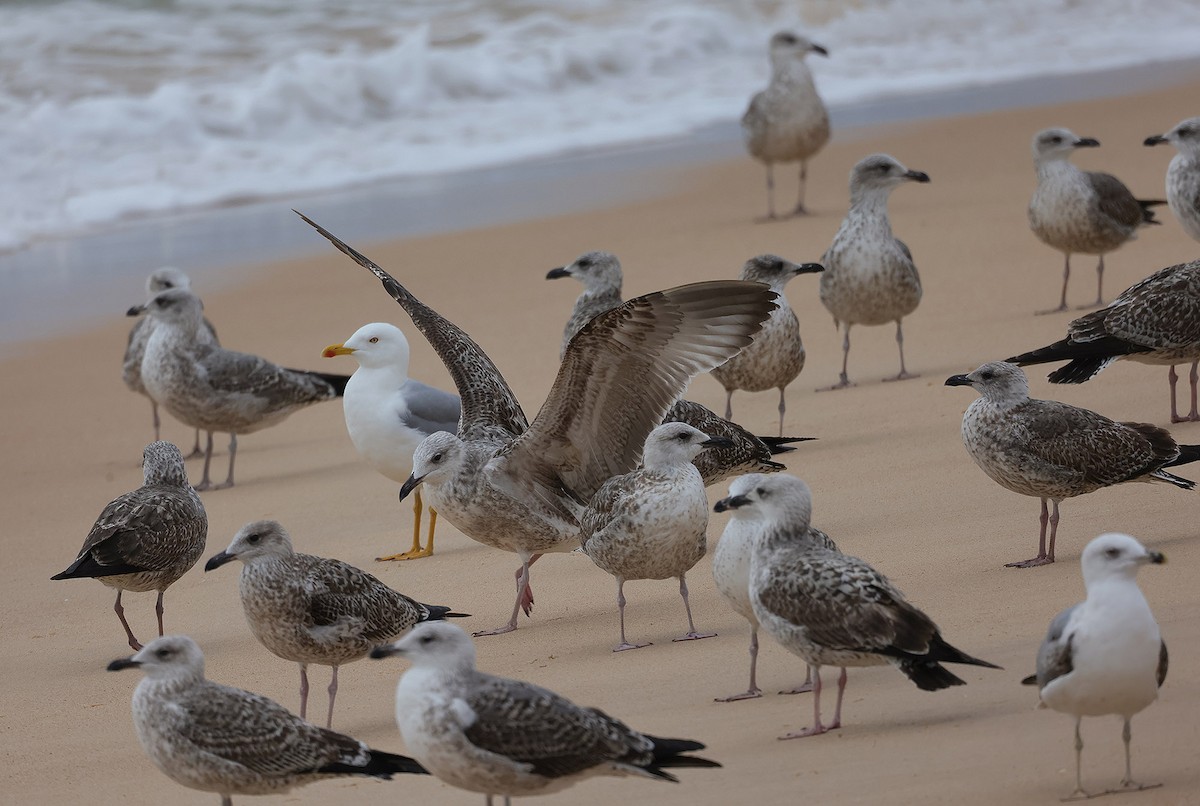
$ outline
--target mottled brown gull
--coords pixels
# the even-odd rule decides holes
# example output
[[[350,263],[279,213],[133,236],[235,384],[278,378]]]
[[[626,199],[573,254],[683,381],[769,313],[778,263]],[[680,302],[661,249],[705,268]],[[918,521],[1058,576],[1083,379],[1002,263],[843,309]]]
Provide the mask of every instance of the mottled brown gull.
[[[163,634],[163,593],[198,561],[205,549],[208,522],[204,506],[188,481],[182,455],[174,444],[162,440],[148,444],[143,453],[143,486],[111,501],[102,511],[88,535],[75,561],[51,579],[94,578],[117,591],[114,609],[126,633],[129,645],[136,650],[141,648],[125,617],[121,601],[123,592],[157,591],[156,610],[159,636]]]
[[[141,367],[147,342],[156,322],[152,317],[144,316],[146,304],[129,307],[127,316],[139,317],[130,331],[123,359],[122,380],[131,391],[146,396],[151,402],[154,433],[155,440],[159,440],[161,423],[157,403],[146,390],[141,378]],[[190,289],[190,278],[180,270],[172,267],[163,267],[152,272],[146,280],[147,301],[161,291],[173,288]],[[219,344],[215,329],[207,318],[203,318],[195,338],[206,343]],[[202,452],[200,445],[200,430],[196,429],[194,446],[191,456],[199,456]]]
[[[1063,282],[1059,307],[1039,313],[1051,313],[1066,310],[1071,253],[1098,254],[1096,307],[1103,304],[1104,255],[1136,237],[1136,232],[1142,225],[1157,224],[1151,206],[1166,203],[1158,200],[1139,200],[1115,177],[1106,173],[1081,170],[1068,161],[1076,148],[1100,146],[1100,142],[1092,138],[1080,138],[1066,128],[1050,128],[1039,132],[1033,137],[1032,149],[1038,184],[1027,209],[1030,228],[1041,241],[1064,254]]]
[[[968,374],[949,377],[945,386],[972,386],[981,396],[966,409],[962,423],[962,439],[970,456],[989,477],[1008,490],[1041,499],[1039,549],[1036,557],[1006,565],[1023,568],[1053,563],[1060,501],[1133,480],[1166,482],[1189,491],[1195,483],[1168,472],[1164,468],[1200,460],[1200,445],[1178,445],[1166,430],[1148,423],[1117,422],[1092,411],[1055,401],[1031,399],[1025,374],[1018,366],[1005,362],[990,362]],[[1049,513],[1047,501],[1054,505]],[[1050,528],[1047,546],[1047,524]]]
[[[523,681],[490,675],[476,669],[476,650],[468,634],[448,623],[419,624],[410,634],[391,645],[378,647],[371,654],[375,659],[399,655],[413,664],[401,677],[396,689],[395,718],[408,751],[433,775],[454,787],[484,794],[489,806],[497,795],[508,805],[510,798],[555,793],[593,776],[635,776],[677,783],[669,768],[721,766],[717,763],[688,753],[704,749],[704,745],[693,740],[661,738],[640,733],[597,709],[581,707],[554,692]]]
[[[851,327],[856,324],[872,326],[895,322],[901,370],[893,381],[914,377],[907,372],[904,361],[902,319],[917,308],[923,293],[920,278],[909,247],[893,235],[887,211],[888,198],[895,188],[909,181],[929,183],[929,176],[923,172],[910,170],[889,155],[875,154],[865,158],[855,165],[850,174],[850,208],[821,262],[825,269],[820,278],[820,300],[843,330],[843,364],[838,383],[828,388],[839,389],[851,386],[847,370]]]
[[[1167,204],[1188,234],[1200,242],[1200,117],[1193,117],[1183,121],[1164,134],[1145,138],[1144,145],[1151,146],[1161,143],[1170,143],[1179,151],[1171,160],[1166,177]]]
[[[779,436],[783,435],[785,411],[785,389],[801,372],[805,363],[805,351],[800,336],[798,319],[788,303],[784,291],[785,284],[799,274],[823,272],[823,267],[816,263],[796,264],[771,254],[763,254],[750,259],[744,265],[739,278],[768,285],[776,294],[778,306],[753,342],[724,364],[714,369],[712,374],[727,392],[725,419],[732,419],[732,397],[735,390],[755,392],[776,388],[779,392]]]
[[[373,646],[394,639],[418,622],[464,615],[450,612],[450,608],[423,604],[395,591],[371,575],[342,561],[295,552],[288,532],[276,521],[265,520],[248,523],[239,530],[227,549],[213,556],[204,567],[207,572],[237,559],[243,563],[238,589],[245,616],[252,633],[268,650],[280,658],[300,664],[300,717],[306,717],[309,686],[307,672],[308,664],[332,666],[326,727],[331,727],[340,666],[365,657]]]
[[[579,256],[571,264],[553,269],[546,274],[546,279],[557,279],[570,276],[584,284],[584,290],[576,300],[572,313],[565,326],[559,360],[565,355],[568,344],[575,335],[596,316],[622,304],[622,290],[623,276],[620,262],[614,254],[602,251],[592,251]]]
[[[1197,409],[1197,362],[1200,358],[1200,260],[1163,268],[1122,292],[1109,306],[1072,321],[1067,327],[1068,337],[1042,348],[1018,355],[1007,360],[1022,366],[1065,360],[1071,362],[1048,375],[1052,383],[1084,383],[1119,358],[1154,365],[1168,364],[1172,422],[1200,420],[1200,413]],[[1176,400],[1177,373],[1174,365],[1190,361],[1191,408],[1187,417],[1179,416]]]
[[[148,341],[142,367],[142,380],[151,396],[176,418],[193,427],[231,434],[228,478],[215,489],[233,486],[238,434],[252,433],[278,423],[300,408],[339,396],[348,377],[286,369],[255,355],[232,351],[196,339],[202,318],[202,306],[197,296],[183,289],[173,289],[158,293],[147,305],[147,311],[157,322]],[[213,445],[211,433],[207,442],[202,481],[196,488],[202,490],[210,488],[209,471]]]
[[[204,674],[204,657],[198,645],[188,636],[159,637],[130,658],[111,661],[108,671],[139,668],[145,675],[135,689],[132,699],[133,724],[143,751],[164,774],[185,787],[220,794],[222,806],[231,806],[233,795],[255,795],[279,793],[326,778],[360,775],[389,779],[396,773],[426,774],[426,770],[411,758],[375,750],[358,740],[306,722],[265,696],[208,681]]]
[[[377,276],[430,342],[453,377],[463,405],[458,435],[442,432],[427,437],[415,451],[413,475],[400,491],[402,497],[424,483],[430,503],[464,534],[484,544],[518,554],[521,563],[513,612],[507,623],[485,635],[516,630],[518,613],[532,609],[528,568],[544,552],[570,552],[579,546],[579,514],[605,480],[635,468],[646,439],[693,376],[711,369],[748,344],[774,307],[769,289],[757,283],[722,281],[698,283],[641,296],[592,320],[570,343],[551,391],[532,426],[494,363],[467,334],[418,300],[383,269],[310,220],[304,219],[339,249]]]
[[[412,453],[425,437],[438,431],[457,431],[461,405],[457,397],[408,377],[410,351],[408,341],[400,329],[390,324],[373,323],[361,327],[345,343],[326,346],[323,356],[350,355],[360,365],[347,382],[343,397],[343,408],[347,429],[358,453],[374,470],[401,485],[412,472]],[[437,513],[431,506],[427,549],[420,546],[420,527],[423,504],[421,494],[417,489],[414,499],[413,545],[410,551],[378,558],[382,561],[415,559],[432,555]]]
[[[750,493],[728,497],[716,503],[716,511],[732,510],[733,516],[754,521],[758,531],[754,539],[749,585],[752,608],[763,629],[789,651],[804,659],[812,668],[814,722],[809,728],[785,735],[783,739],[809,737],[840,727],[847,666],[895,665],[922,690],[934,691],[966,683],[940,664],[953,663],[1000,668],[966,654],[944,641],[936,624],[914,605],[886,578],[867,563],[829,547],[811,531],[811,495],[806,484],[792,475],[762,475]],[[827,725],[821,721],[820,698],[822,687],[820,669],[822,665],[841,666],[834,720]]]
[[[688,622],[688,632],[673,641],[696,640],[716,635],[695,630],[685,576],[706,553],[706,533],[708,522],[708,503],[700,473],[690,460],[706,448],[726,445],[731,441],[721,437],[712,437],[682,422],[657,426],[646,439],[641,466],[626,474],[612,477],[602,485],[589,502],[580,519],[582,549],[598,567],[616,578],[621,640],[613,652],[649,646],[649,642],[636,644],[626,641],[624,583],[631,580],[678,578]]]
[[[745,692],[715,699],[719,702],[729,702],[761,697],[762,693],[756,680],[759,622],[751,604],[749,588],[751,560],[756,536],[764,525],[760,521],[740,518],[730,518],[712,554],[712,573],[718,590],[737,613],[747,620],[751,630],[749,647],[750,661],[749,686]],[[762,474],[749,473],[734,480],[729,487],[729,498],[752,496],[762,478]],[[827,534],[809,525],[810,539],[831,550],[838,551],[837,546]],[[803,683],[793,689],[779,692],[783,694],[803,693],[812,690],[811,667]]]
[[[1056,615],[1037,654],[1037,673],[1021,682],[1039,687],[1040,705],[1075,716],[1076,788],[1066,800],[1084,799],[1112,792],[1133,791],[1156,787],[1162,784],[1144,785],[1133,780],[1131,769],[1131,718],[1155,701],[1168,671],[1168,652],[1150,608],[1137,584],[1136,575],[1141,565],[1165,563],[1165,555],[1148,549],[1129,535],[1110,533],[1094,538],[1082,552],[1081,563],[1087,599]],[[1081,766],[1082,748],[1081,722],[1084,716],[1119,715],[1124,721],[1125,773],[1119,789],[1089,794],[1083,789]]]
[[[807,213],[804,203],[807,175],[807,162],[828,142],[830,135],[829,114],[816,88],[805,58],[811,52],[827,57],[828,50],[803,36],[789,31],[782,31],[773,35],[769,43],[769,56],[772,75],[767,88],[753,96],[741,122],[745,144],[750,155],[765,164],[768,199],[768,219],[775,219],[773,167],[775,163],[800,162],[798,200],[792,215]]]

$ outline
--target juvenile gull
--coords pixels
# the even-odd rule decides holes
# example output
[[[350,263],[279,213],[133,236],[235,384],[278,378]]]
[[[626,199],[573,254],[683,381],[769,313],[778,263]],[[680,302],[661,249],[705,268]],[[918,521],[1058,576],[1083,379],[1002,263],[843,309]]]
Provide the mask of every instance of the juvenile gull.
[[[141,379],[141,367],[147,342],[154,327],[154,320],[150,317],[141,315],[145,312],[146,304],[129,307],[127,316],[139,317],[130,331],[123,360],[122,380],[131,391],[146,396],[151,402],[155,441],[160,439],[160,420],[157,403],[148,393]],[[190,289],[190,278],[180,270],[170,267],[163,267],[152,272],[146,280],[147,301],[161,291],[173,288]],[[215,329],[207,318],[203,318],[200,329],[196,335],[197,339],[206,343],[219,344]],[[191,456],[197,456],[201,454],[199,429],[196,429],[194,446]]]
[[[360,365],[345,386],[343,406],[347,430],[360,456],[379,473],[400,484],[407,480],[412,470],[412,453],[427,435],[441,431],[457,431],[461,404],[456,396],[408,377],[410,351],[408,342],[400,328],[384,323],[373,323],[361,327],[346,342],[325,347],[323,356],[351,355]],[[420,528],[423,505],[421,494],[417,489],[414,498],[413,546],[410,551],[383,557],[376,560],[404,560],[425,557],[432,555],[437,513],[431,506],[427,549],[420,546]]]
[[[685,575],[705,554],[709,507],[702,478],[690,459],[708,447],[730,445],[730,439],[712,437],[682,422],[657,426],[646,439],[641,466],[627,474],[611,477],[590,500],[580,519],[582,549],[598,567],[616,578],[621,640],[613,652],[645,647],[650,643],[634,644],[626,641],[623,586],[627,580],[677,578],[688,621],[688,632],[674,641],[694,640],[715,636],[715,633],[699,633],[694,626]]]
[[[1122,292],[1108,307],[1088,314],[1069,323],[1067,338],[1042,348],[1007,359],[1021,366],[1064,360],[1071,362],[1048,375],[1051,383],[1084,383],[1114,361],[1124,358],[1141,363],[1171,366],[1168,373],[1171,401],[1171,422],[1200,420],[1200,413],[1197,409],[1197,361],[1200,357],[1200,260],[1163,268]],[[1179,416],[1176,401],[1177,375],[1174,364],[1190,361],[1191,408],[1187,417]]]
[[[222,806],[231,806],[233,795],[277,794],[322,779],[351,775],[363,775],[389,779],[396,773],[427,774],[414,759],[372,749],[356,739],[309,723],[262,695],[208,681],[204,675],[204,658],[198,645],[186,635],[157,638],[132,657],[111,661],[108,671],[139,667],[145,675],[133,692],[132,707],[134,727],[146,755],[167,776],[185,787],[220,794]]]
[[[238,434],[252,433],[280,422],[300,408],[338,396],[344,388],[347,377],[286,369],[255,355],[231,351],[199,340],[195,335],[201,327],[202,307],[199,298],[185,289],[172,289],[158,293],[147,305],[147,311],[155,320],[155,327],[148,341],[142,367],[142,379],[148,392],[172,415],[188,425],[206,430],[231,433],[228,478],[215,489],[233,486]],[[206,448],[202,481],[196,489],[208,489],[213,443],[210,433]]]
[[[276,521],[262,520],[241,527],[226,550],[213,556],[204,567],[208,572],[237,559],[243,563],[239,591],[245,617],[252,633],[273,655],[300,664],[300,717],[306,718],[308,691],[307,666],[313,664],[332,666],[326,727],[331,727],[339,666],[365,657],[373,646],[394,639],[418,622],[464,615],[450,612],[450,608],[423,604],[395,591],[371,575],[341,561],[294,552],[289,533]]]
[[[1060,501],[1120,483],[1135,481],[1161,481],[1191,491],[1195,483],[1168,472],[1164,468],[1200,460],[1200,445],[1178,445],[1166,430],[1148,423],[1117,422],[1092,411],[1055,401],[1030,399],[1026,376],[1020,368],[1008,362],[990,362],[968,374],[949,377],[945,386],[971,386],[981,394],[967,409],[962,420],[962,438],[968,453],[982,470],[998,484],[1016,493],[1041,498],[1039,550],[1035,558],[1005,564],[1010,567],[1030,567],[1053,563]],[[1047,501],[1053,502],[1053,511],[1048,513]],[[1048,522],[1050,527],[1048,548],[1046,539]]]
[[[751,632],[749,649],[750,657],[750,677],[748,689],[742,693],[715,699],[719,702],[728,702],[761,697],[762,693],[756,681],[759,621],[753,610],[749,589],[751,560],[756,536],[764,525],[756,520],[741,518],[730,518],[713,553],[712,572],[718,590],[738,614],[748,621]],[[734,498],[751,496],[763,477],[758,473],[749,473],[734,480],[729,487],[729,497]],[[837,546],[828,535],[810,525],[808,530],[811,541],[837,552]],[[779,692],[784,695],[812,691],[811,672],[810,668],[803,683],[795,689]]]
[[[1148,550],[1129,535],[1110,533],[1094,538],[1082,552],[1081,563],[1087,599],[1056,615],[1038,652],[1036,673],[1021,682],[1039,687],[1040,705],[1075,716],[1076,787],[1067,800],[1094,797],[1083,789],[1081,773],[1082,738],[1080,729],[1083,716],[1119,715],[1124,720],[1125,774],[1116,792],[1158,787],[1162,784],[1142,785],[1131,778],[1131,718],[1154,702],[1167,674],[1168,652],[1153,615],[1135,580],[1140,565],[1165,563],[1164,554]]]
[[[309,219],[304,218],[339,249],[376,275],[434,347],[455,381],[463,406],[458,435],[442,432],[427,437],[414,453],[413,474],[401,489],[402,498],[424,482],[431,505],[470,538],[519,555],[521,563],[511,620],[486,635],[516,630],[518,612],[532,608],[528,569],[543,552],[569,552],[579,546],[579,518],[586,503],[609,477],[631,471],[639,461],[644,442],[692,377],[717,365],[748,344],[774,307],[769,289],[755,282],[719,281],[693,284],[638,297],[594,319],[571,342],[549,395],[531,426],[496,365],[466,333],[419,301],[384,270]]]
[[[463,630],[446,623],[421,624],[398,642],[372,650],[373,659],[400,655],[413,664],[400,678],[396,691],[396,721],[407,748],[432,775],[455,787],[485,794],[488,806],[498,794],[508,806],[511,797],[550,794],[597,775],[625,776],[632,775],[672,782],[679,780],[667,769],[678,767],[720,767],[718,763],[685,753],[704,749],[704,745],[693,740],[659,738],[638,732],[597,709],[580,707],[556,693],[526,682],[478,672],[474,645]]]
[[[890,581],[865,562],[829,547],[811,528],[811,495],[806,483],[791,475],[760,476],[750,493],[728,497],[716,503],[716,511],[733,510],[733,517],[756,521],[749,586],[753,612],[763,628],[785,648],[804,659],[811,666],[814,720],[809,728],[780,737],[786,739],[813,736],[840,727],[847,666],[895,665],[922,690],[933,691],[966,683],[940,664],[957,663],[1000,668],[970,656],[943,641],[936,623],[910,603]],[[821,683],[820,666],[841,665],[834,721],[827,725],[821,721],[820,704]]]
[[[805,363],[805,352],[800,336],[798,319],[788,303],[783,290],[787,282],[799,274],[823,272],[823,266],[815,263],[796,264],[774,255],[764,254],[747,260],[739,278],[768,285],[775,293],[778,306],[753,342],[724,364],[714,369],[711,373],[727,391],[726,419],[732,419],[732,394],[739,389],[754,392],[775,388],[779,389],[779,436],[783,435],[785,410],[785,389],[801,372]]]
[[[929,176],[922,172],[910,170],[888,155],[874,154],[858,162],[850,173],[850,208],[821,262],[825,269],[820,278],[820,300],[843,330],[843,364],[839,382],[830,389],[851,387],[847,371],[850,328],[856,324],[873,326],[895,321],[901,371],[893,380],[915,377],[906,372],[903,349],[902,318],[915,310],[922,297],[921,280],[907,245],[893,236],[887,211],[887,201],[893,189],[908,181],[929,183]]]
[[[1136,230],[1143,225],[1159,223],[1150,207],[1165,203],[1159,200],[1138,200],[1117,177],[1102,172],[1082,171],[1068,161],[1076,148],[1100,146],[1100,142],[1092,138],[1080,138],[1066,128],[1050,128],[1039,132],[1033,138],[1032,149],[1038,184],[1028,207],[1028,218],[1031,229],[1039,240],[1064,253],[1064,271],[1061,297],[1059,307],[1039,313],[1052,313],[1067,309],[1066,297],[1070,271],[1070,257],[1072,253],[1098,254],[1096,306],[1103,305],[1102,287],[1105,255],[1136,237]]]
[[[1200,242],[1200,117],[1193,117],[1181,122],[1165,134],[1148,137],[1144,142],[1147,147],[1168,142],[1179,151],[1171,160],[1166,177],[1167,204],[1188,234]]]
[[[123,494],[106,505],[86,538],[76,559],[68,568],[50,579],[94,578],[117,591],[114,609],[126,633],[129,645],[135,650],[142,649],[126,620],[121,602],[123,592],[157,591],[156,610],[159,636],[163,635],[163,593],[193,566],[204,552],[208,523],[204,506],[188,481],[182,455],[174,444],[162,440],[148,444],[143,453],[143,485],[134,491]]]
[[[570,318],[565,326],[560,353],[560,360],[565,356],[568,344],[575,335],[596,316],[621,305],[623,276],[620,262],[614,254],[602,251],[592,251],[579,256],[571,264],[553,269],[546,274],[546,279],[557,279],[565,277],[572,277],[582,282],[585,288],[576,301]]]
[[[773,165],[777,162],[785,163],[800,161],[798,201],[792,215],[808,213],[804,205],[808,161],[830,140],[830,126],[828,113],[817,91],[805,59],[809,52],[827,56],[828,52],[825,48],[794,32],[782,31],[773,35],[768,46],[772,74],[767,89],[754,94],[741,122],[746,149],[752,157],[764,163],[766,168],[768,201],[768,219],[775,219]]]

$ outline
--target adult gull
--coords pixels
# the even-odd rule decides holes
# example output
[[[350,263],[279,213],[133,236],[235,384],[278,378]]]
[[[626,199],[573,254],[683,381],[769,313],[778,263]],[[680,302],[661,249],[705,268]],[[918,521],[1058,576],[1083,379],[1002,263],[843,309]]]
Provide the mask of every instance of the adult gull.
[[[1166,177],[1167,204],[1187,233],[1194,239],[1200,241],[1200,117],[1193,117],[1183,121],[1164,134],[1147,137],[1144,142],[1147,147],[1167,142],[1175,147],[1178,153],[1171,159]]]

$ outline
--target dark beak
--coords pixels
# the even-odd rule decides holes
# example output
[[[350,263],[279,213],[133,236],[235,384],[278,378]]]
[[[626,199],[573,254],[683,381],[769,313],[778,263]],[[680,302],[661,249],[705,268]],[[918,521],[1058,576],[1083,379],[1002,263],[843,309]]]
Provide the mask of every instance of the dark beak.
[[[810,47],[811,52],[814,52],[822,56],[828,57],[829,54],[827,49],[825,47],[812,43]]]
[[[400,650],[396,650],[393,645],[387,644],[383,645],[378,645],[372,648],[368,656],[373,659],[383,659],[397,655],[403,654]]]
[[[141,663],[130,658],[124,658],[111,661],[107,667],[107,671],[118,671],[126,669],[139,667]]]
[[[1082,138],[1074,142],[1074,147],[1096,147],[1100,146],[1100,142],[1093,138]]]
[[[720,513],[728,510],[735,509],[750,503],[750,499],[745,496],[738,495],[728,497],[717,501],[714,506],[714,511]]]
[[[1152,146],[1168,142],[1167,138],[1161,134],[1148,137],[1144,140],[1144,146]]]
[[[236,555],[222,551],[209,559],[204,568],[205,572],[211,571],[224,565],[236,559]]]
[[[904,175],[905,178],[914,181],[921,183],[928,183],[931,181],[929,176],[925,172],[908,170]]]
[[[145,310],[145,305],[136,305],[131,307],[126,311],[126,316],[131,317],[135,317],[139,316],[143,314]]]
[[[399,492],[399,500],[402,501],[418,486],[423,482],[424,476],[420,477],[416,477],[410,474],[410,476],[403,484]]]
[[[825,270],[824,266],[818,263],[805,263],[803,264],[793,264],[793,272],[797,275],[807,273],[819,273]]]
[[[1149,562],[1153,564],[1166,564],[1166,557],[1162,552],[1154,551],[1148,552]]]
[[[703,447],[707,448],[718,447],[724,447],[726,448],[733,447],[734,443],[732,439],[724,437],[710,437],[705,441],[699,444]]]
[[[546,279],[557,279],[571,276],[565,267],[559,267],[551,270],[546,274]]]
[[[944,385],[947,386],[971,386],[972,382],[966,374],[959,374],[947,378]]]

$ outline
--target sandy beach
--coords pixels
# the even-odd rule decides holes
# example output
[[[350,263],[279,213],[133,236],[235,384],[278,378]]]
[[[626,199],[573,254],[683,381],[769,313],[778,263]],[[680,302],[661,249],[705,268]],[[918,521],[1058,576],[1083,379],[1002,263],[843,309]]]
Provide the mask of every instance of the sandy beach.
[[[777,696],[803,678],[803,663],[765,639],[758,670],[767,697],[728,705],[712,701],[746,687],[748,630],[715,591],[706,559],[688,576],[697,626],[719,637],[673,645],[686,620],[673,581],[626,585],[628,629],[651,647],[613,655],[617,626],[614,581],[581,555],[551,555],[534,567],[535,610],[516,633],[477,641],[480,668],[542,684],[654,734],[699,739],[724,770],[685,770],[680,785],[598,778],[551,798],[556,803],[724,804],[751,797],[767,803],[1053,804],[1073,788],[1072,723],[1066,715],[1035,710],[1036,692],[1022,685],[1050,618],[1083,596],[1078,554],[1089,539],[1107,530],[1127,531],[1169,557],[1167,566],[1144,569],[1139,579],[1171,649],[1171,672],[1157,703],[1134,720],[1134,774],[1164,787],[1121,799],[1142,806],[1200,801],[1200,598],[1194,582],[1200,559],[1197,496],[1165,485],[1124,485],[1063,503],[1056,565],[1026,571],[1002,567],[1036,551],[1038,502],[997,487],[969,459],[959,438],[960,418],[975,392],[943,387],[945,377],[1061,338],[1071,315],[1032,316],[1057,301],[1063,259],[1028,231],[1025,208],[1035,183],[1028,143],[1036,130],[1058,124],[1104,144],[1075,157],[1078,166],[1115,173],[1141,198],[1161,198],[1170,148],[1145,149],[1141,140],[1196,112],[1200,74],[1188,83],[1134,95],[863,129],[836,139],[810,166],[806,218],[756,225],[764,209],[762,167],[744,157],[671,172],[652,197],[596,211],[395,242],[354,243],[425,302],[464,328],[488,351],[533,417],[555,375],[561,330],[580,287],[572,281],[546,282],[546,271],[594,248],[614,251],[624,264],[626,297],[686,282],[736,275],[746,258],[769,251],[796,261],[818,261],[846,211],[848,170],[861,156],[881,150],[930,175],[932,184],[901,187],[889,205],[894,232],[909,244],[924,281],[925,299],[904,325],[907,367],[921,377],[898,384],[880,382],[898,370],[893,328],[855,328],[849,365],[856,388],[817,394],[838,378],[842,340],[818,299],[816,277],[799,277],[787,288],[808,352],[807,367],[789,390],[786,433],[820,437],[785,458],[814,492],[814,523],[883,572],[938,622],[947,641],[1004,669],[954,668],[969,684],[933,694],[920,691],[891,666],[851,671],[841,731],[785,743],[775,737],[810,724],[811,695]],[[69,564],[103,504],[140,484],[139,454],[151,435],[148,403],[120,383],[120,362],[129,323],[116,309],[107,325],[80,334],[10,345],[2,364],[6,560],[1,575],[5,614],[0,709],[5,765],[0,800],[12,803],[216,803],[216,796],[183,789],[158,772],[142,753],[132,729],[129,703],[138,673],[105,674],[106,663],[129,654],[107,589],[95,581],[49,581]],[[211,521],[205,557],[217,553],[247,520],[272,517],[290,528],[297,550],[345,559],[415,598],[474,614],[461,625],[482,630],[506,619],[516,558],[477,544],[440,521],[435,557],[397,565],[373,562],[410,541],[411,508],[396,502],[396,486],[358,461],[336,401],[301,411],[282,425],[240,439],[236,488],[202,494]],[[427,345],[377,281],[295,220],[296,240],[313,245],[309,257],[244,269],[244,283],[214,292],[195,284],[225,345],[293,366],[350,373],[352,359],[322,360],[320,351],[370,321],[392,321],[410,334],[413,377],[448,388],[451,381]],[[298,706],[298,669],[263,650],[243,623],[234,565],[207,574],[195,567],[165,595],[166,630],[193,636],[206,652],[208,677]],[[1120,361],[1083,386],[1051,386],[1042,368],[1030,368],[1032,395],[1089,407],[1113,418],[1166,425],[1181,443],[1200,443],[1200,424],[1169,425],[1166,370]],[[404,752],[391,709],[401,662],[365,660],[342,669],[335,727],[386,751]],[[481,799],[428,778],[405,777],[389,783],[348,779],[318,783],[266,803],[462,804]],[[1200,250],[1164,207],[1162,221],[1107,259],[1106,298],[1161,267],[1197,258]],[[1116,784],[1124,770],[1119,720],[1085,721],[1084,783],[1095,790]],[[774,434],[777,398],[769,393],[735,395],[734,418],[761,433]],[[132,593],[123,599],[132,627],[144,641],[154,634],[153,595]],[[1074,259],[1069,303],[1094,299],[1094,258]],[[694,381],[689,397],[720,411],[725,392],[707,375]],[[311,670],[314,713],[323,713],[328,669]],[[189,448],[192,431],[168,419],[163,436]],[[778,171],[781,206],[795,193],[791,168]],[[726,517],[712,516],[709,541],[719,537]],[[128,287],[128,304],[142,300],[140,281]],[[222,448],[213,471],[221,478],[228,458]],[[320,222],[338,233],[336,214]]]

